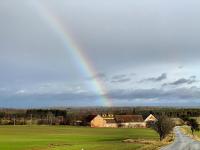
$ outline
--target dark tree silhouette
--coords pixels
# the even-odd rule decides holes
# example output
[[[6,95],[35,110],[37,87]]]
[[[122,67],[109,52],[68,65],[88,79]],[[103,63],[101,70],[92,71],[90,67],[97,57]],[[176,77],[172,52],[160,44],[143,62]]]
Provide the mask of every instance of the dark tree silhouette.
[[[199,131],[199,127],[197,121],[194,119],[190,119],[189,122],[189,124],[191,127],[192,134],[194,135],[194,131]]]

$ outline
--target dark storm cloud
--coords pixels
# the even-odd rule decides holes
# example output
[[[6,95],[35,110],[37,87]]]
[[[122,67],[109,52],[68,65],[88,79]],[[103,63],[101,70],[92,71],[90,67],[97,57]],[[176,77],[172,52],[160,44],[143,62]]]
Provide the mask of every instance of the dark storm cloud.
[[[162,73],[160,76],[156,77],[152,77],[141,80],[140,82],[144,82],[148,81],[155,82],[159,82],[164,80],[167,79],[167,74],[166,73]]]
[[[198,88],[192,87],[194,88],[180,88],[168,90],[158,89],[145,89],[127,90],[120,90],[112,91],[109,96],[115,99],[126,99],[130,100],[139,99],[158,99],[162,101],[162,99],[165,100],[173,100],[177,99],[178,100],[182,99],[191,101],[192,103],[192,99],[199,99],[200,97],[200,89]]]
[[[136,104],[143,105],[144,105],[146,101],[150,100],[151,101],[152,99],[159,100],[160,106],[161,104],[166,102],[168,103],[176,101],[177,102],[189,101],[191,103],[187,105],[189,106],[193,104],[192,103],[196,100],[200,99],[200,89],[196,87],[191,87],[193,88],[178,88],[169,90],[165,90],[157,88],[147,89],[138,89],[134,90],[130,89],[118,89],[110,91],[108,94],[113,103],[117,105],[119,101],[120,102],[122,103],[128,100],[129,102],[127,103],[131,103],[136,101],[137,100],[141,100]],[[25,94],[25,93],[10,95],[5,95],[1,96],[1,102],[2,102],[11,107],[23,107],[34,106],[38,107],[47,106],[65,106],[69,106],[73,105],[80,106],[94,105],[94,101],[100,98],[99,95],[88,93],[73,93],[69,92],[71,93],[67,93],[53,94],[52,93],[46,94]]]

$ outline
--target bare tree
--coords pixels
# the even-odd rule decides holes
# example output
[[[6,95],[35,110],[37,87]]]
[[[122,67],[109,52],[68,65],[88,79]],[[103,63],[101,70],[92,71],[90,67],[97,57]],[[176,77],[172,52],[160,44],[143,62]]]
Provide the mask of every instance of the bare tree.
[[[15,127],[16,123],[16,116],[14,114],[13,119],[13,124]]]
[[[55,117],[53,113],[52,112],[48,112],[47,115],[47,121],[49,125],[52,125],[53,123],[53,118]]]
[[[173,121],[169,118],[166,116],[162,115],[162,116],[157,117],[157,121],[154,125],[154,130],[158,133],[160,137],[160,141],[164,139],[166,136],[172,132],[174,125]]]

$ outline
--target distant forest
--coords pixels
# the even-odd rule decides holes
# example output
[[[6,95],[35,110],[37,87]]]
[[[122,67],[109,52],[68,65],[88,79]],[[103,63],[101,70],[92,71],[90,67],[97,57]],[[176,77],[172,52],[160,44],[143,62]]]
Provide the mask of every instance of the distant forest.
[[[200,108],[172,108],[166,107],[168,108],[156,107],[83,107],[81,108],[64,108],[34,109],[0,109],[0,125],[33,125],[31,124],[45,125],[87,125],[86,119],[85,118],[89,115],[103,114],[124,115],[142,115],[144,119],[145,118],[150,114],[152,114],[156,116],[165,115],[171,118],[197,117],[199,117],[200,115]]]

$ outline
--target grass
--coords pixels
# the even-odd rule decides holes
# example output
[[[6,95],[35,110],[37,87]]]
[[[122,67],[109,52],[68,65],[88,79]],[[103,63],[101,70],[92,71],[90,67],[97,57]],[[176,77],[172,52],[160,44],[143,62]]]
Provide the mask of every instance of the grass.
[[[191,127],[189,126],[182,126],[181,128],[183,132],[184,133],[194,139],[200,141],[200,131],[194,131],[194,135],[192,134]]]
[[[139,150],[159,150],[160,148],[173,143],[173,142],[175,138],[175,137],[174,133],[170,133],[166,138],[161,141],[154,141],[150,144],[148,144],[140,148]]]
[[[132,150],[140,148],[146,145],[145,144],[137,143],[129,143],[121,142],[125,139],[136,139],[153,140],[158,141],[158,136],[153,130],[149,129],[126,129],[118,128],[120,129],[102,128],[93,128],[81,127],[59,126],[0,126],[0,150],[109,150]]]

